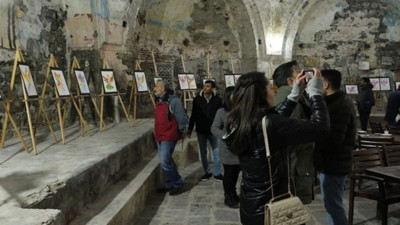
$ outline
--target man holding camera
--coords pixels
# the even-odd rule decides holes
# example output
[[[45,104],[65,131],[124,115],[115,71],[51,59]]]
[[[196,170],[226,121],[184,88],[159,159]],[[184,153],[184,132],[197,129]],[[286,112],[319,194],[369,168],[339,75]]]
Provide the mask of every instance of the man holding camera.
[[[313,195],[313,188],[315,172],[313,164],[313,159],[314,143],[307,143],[288,147],[288,150],[291,152],[290,156],[291,166],[291,177],[293,178],[295,186],[296,194],[305,205],[311,203]],[[296,77],[301,71],[296,61],[292,61],[280,65],[275,70],[273,74],[273,79],[274,83],[278,88],[275,98],[275,107],[282,103],[283,103],[287,96],[291,93],[292,87]],[[291,117],[298,119],[310,119],[310,106],[307,97],[301,96],[295,108],[292,113]]]

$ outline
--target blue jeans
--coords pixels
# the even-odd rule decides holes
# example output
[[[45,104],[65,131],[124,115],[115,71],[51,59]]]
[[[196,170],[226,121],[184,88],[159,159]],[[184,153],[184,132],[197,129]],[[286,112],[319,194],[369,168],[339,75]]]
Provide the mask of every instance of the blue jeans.
[[[183,183],[182,179],[177,170],[177,168],[172,156],[176,143],[177,142],[167,141],[160,141],[162,142],[157,142],[159,157],[163,173],[164,173],[165,184],[165,188],[171,189],[174,188],[180,188],[183,184]]]
[[[211,168],[210,170],[209,165],[207,157],[207,140],[209,141],[212,148],[213,155],[214,169],[214,175],[216,176],[221,175],[221,171],[220,166],[219,159],[218,138],[212,135],[201,134],[197,133],[197,136],[199,145],[202,164],[203,168],[206,173],[211,173]]]
[[[324,205],[328,213],[328,225],[347,225],[348,221],[346,217],[346,213],[343,204],[343,196],[344,188],[346,177],[345,175],[341,176],[328,175],[321,172],[319,176],[320,181],[322,200],[323,198]]]

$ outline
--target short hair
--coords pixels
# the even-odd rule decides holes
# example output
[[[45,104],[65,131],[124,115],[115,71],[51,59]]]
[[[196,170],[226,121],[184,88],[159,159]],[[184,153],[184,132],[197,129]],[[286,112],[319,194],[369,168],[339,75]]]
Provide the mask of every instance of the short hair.
[[[210,79],[211,80],[207,80],[203,83],[206,84],[208,83],[211,84],[211,87],[214,88],[216,87],[216,85],[214,81]]]
[[[365,81],[363,82],[370,83],[370,79],[367,77],[362,77],[361,79]]]
[[[165,90],[169,90],[169,86],[168,82],[164,79],[160,79],[155,83],[160,83],[164,88]]]
[[[293,72],[293,67],[298,65],[297,61],[295,60],[282,64],[275,69],[273,75],[272,75],[274,83],[275,84],[279,87],[283,86],[284,85],[288,85],[287,80],[287,78],[291,77]]]
[[[330,87],[334,90],[339,90],[341,85],[342,76],[340,72],[338,70],[332,69],[324,69],[326,70],[321,70],[322,77],[323,77],[325,81],[327,81],[330,85]]]

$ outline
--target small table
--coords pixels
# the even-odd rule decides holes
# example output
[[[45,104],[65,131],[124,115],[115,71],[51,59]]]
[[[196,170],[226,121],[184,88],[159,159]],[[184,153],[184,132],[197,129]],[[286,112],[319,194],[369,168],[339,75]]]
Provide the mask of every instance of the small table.
[[[389,181],[398,182],[400,183],[400,166],[390,166],[386,167],[377,167],[373,168],[365,169],[365,174],[371,175],[373,176],[382,178]]]

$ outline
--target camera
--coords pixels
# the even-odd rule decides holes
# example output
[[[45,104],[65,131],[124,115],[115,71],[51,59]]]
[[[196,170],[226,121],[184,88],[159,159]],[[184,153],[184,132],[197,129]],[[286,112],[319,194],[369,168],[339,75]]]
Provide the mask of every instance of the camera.
[[[311,80],[312,79],[314,75],[314,71],[312,70],[306,70],[305,72],[304,70],[305,78],[305,82],[308,83],[310,79]]]

